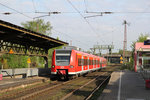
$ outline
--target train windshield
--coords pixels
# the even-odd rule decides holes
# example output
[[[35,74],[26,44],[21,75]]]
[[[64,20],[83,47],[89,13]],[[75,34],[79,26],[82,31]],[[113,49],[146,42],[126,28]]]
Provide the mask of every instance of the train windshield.
[[[56,66],[68,66],[70,63],[70,59],[71,51],[66,50],[68,51],[64,50],[56,50]]]

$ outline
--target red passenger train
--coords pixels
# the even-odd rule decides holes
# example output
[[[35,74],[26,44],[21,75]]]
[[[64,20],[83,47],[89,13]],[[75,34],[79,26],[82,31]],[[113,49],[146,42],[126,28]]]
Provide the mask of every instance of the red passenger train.
[[[71,76],[78,76],[83,74],[86,73],[93,71],[98,70],[102,68],[106,67],[106,63],[107,63],[105,58],[97,56],[90,54],[75,50],[71,49],[73,50],[61,49],[56,49],[55,51],[54,49],[52,60],[51,74],[59,77],[60,79],[60,77],[69,78]]]

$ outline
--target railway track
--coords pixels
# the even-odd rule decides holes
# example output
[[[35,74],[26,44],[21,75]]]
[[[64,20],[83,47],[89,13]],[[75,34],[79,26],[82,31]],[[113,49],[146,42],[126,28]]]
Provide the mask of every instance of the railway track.
[[[47,91],[49,94],[49,90],[50,91],[54,93],[57,88],[58,90],[60,86],[61,87],[64,86],[62,87],[72,84],[72,87],[74,83],[78,83],[79,81],[83,80],[83,77],[79,77],[79,78],[72,80],[64,82],[58,82],[58,84],[47,88],[41,90],[27,95],[14,99],[15,100],[35,100],[33,99],[37,100],[37,97],[40,95],[40,96],[44,93],[45,95]],[[90,73],[93,74],[95,73]],[[97,74],[96,76],[98,77]],[[89,81],[88,84],[90,83]],[[46,95],[45,97],[47,97]],[[35,96],[36,98],[34,98]]]
[[[106,69],[105,71],[105,69],[99,72],[90,73],[85,76],[74,79],[69,81],[63,82],[64,81],[58,82],[59,81],[54,81],[50,83],[45,83],[41,85],[38,85],[33,87],[29,87],[20,91],[19,90],[15,92],[15,91],[9,93],[4,95],[0,95],[0,100],[35,100],[41,100],[41,97],[44,100],[44,99],[49,100],[53,100],[60,99],[62,100],[67,99],[69,100],[73,98],[83,99],[87,100],[93,95],[95,91],[103,85],[110,77],[111,71],[112,73],[113,68],[109,69],[110,70]],[[81,93],[81,96],[79,97],[78,93],[85,91],[86,92],[85,90],[88,90],[87,95],[83,95],[86,93]],[[88,87],[91,87],[89,90]]]
[[[93,79],[85,84],[74,90],[62,98],[61,100],[65,100],[70,98],[74,93],[86,86],[95,81],[102,76],[97,76],[97,77]],[[94,91],[88,96],[87,96],[85,100],[87,100],[91,97],[94,92]],[[101,75],[103,75],[108,74],[106,72]],[[104,83],[103,81],[102,84]],[[95,88],[94,90],[96,90]],[[110,78],[110,75],[109,76]],[[74,98],[74,97],[73,96],[73,98]]]

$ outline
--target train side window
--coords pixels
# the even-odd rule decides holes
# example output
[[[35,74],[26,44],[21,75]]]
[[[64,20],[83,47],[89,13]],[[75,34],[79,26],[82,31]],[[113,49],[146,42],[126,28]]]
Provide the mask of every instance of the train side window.
[[[78,66],[82,66],[82,59],[79,58],[78,61]]]

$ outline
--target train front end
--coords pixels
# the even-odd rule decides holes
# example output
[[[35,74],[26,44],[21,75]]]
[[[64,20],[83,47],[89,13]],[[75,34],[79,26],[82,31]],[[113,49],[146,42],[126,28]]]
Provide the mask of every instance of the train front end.
[[[71,60],[71,56],[72,50],[67,50],[59,49],[61,50],[58,49],[56,50],[54,50],[52,60],[51,74],[54,76],[57,76],[59,78],[66,78],[64,79],[68,78],[70,71],[74,71],[74,65],[73,67],[70,63],[72,59]]]

